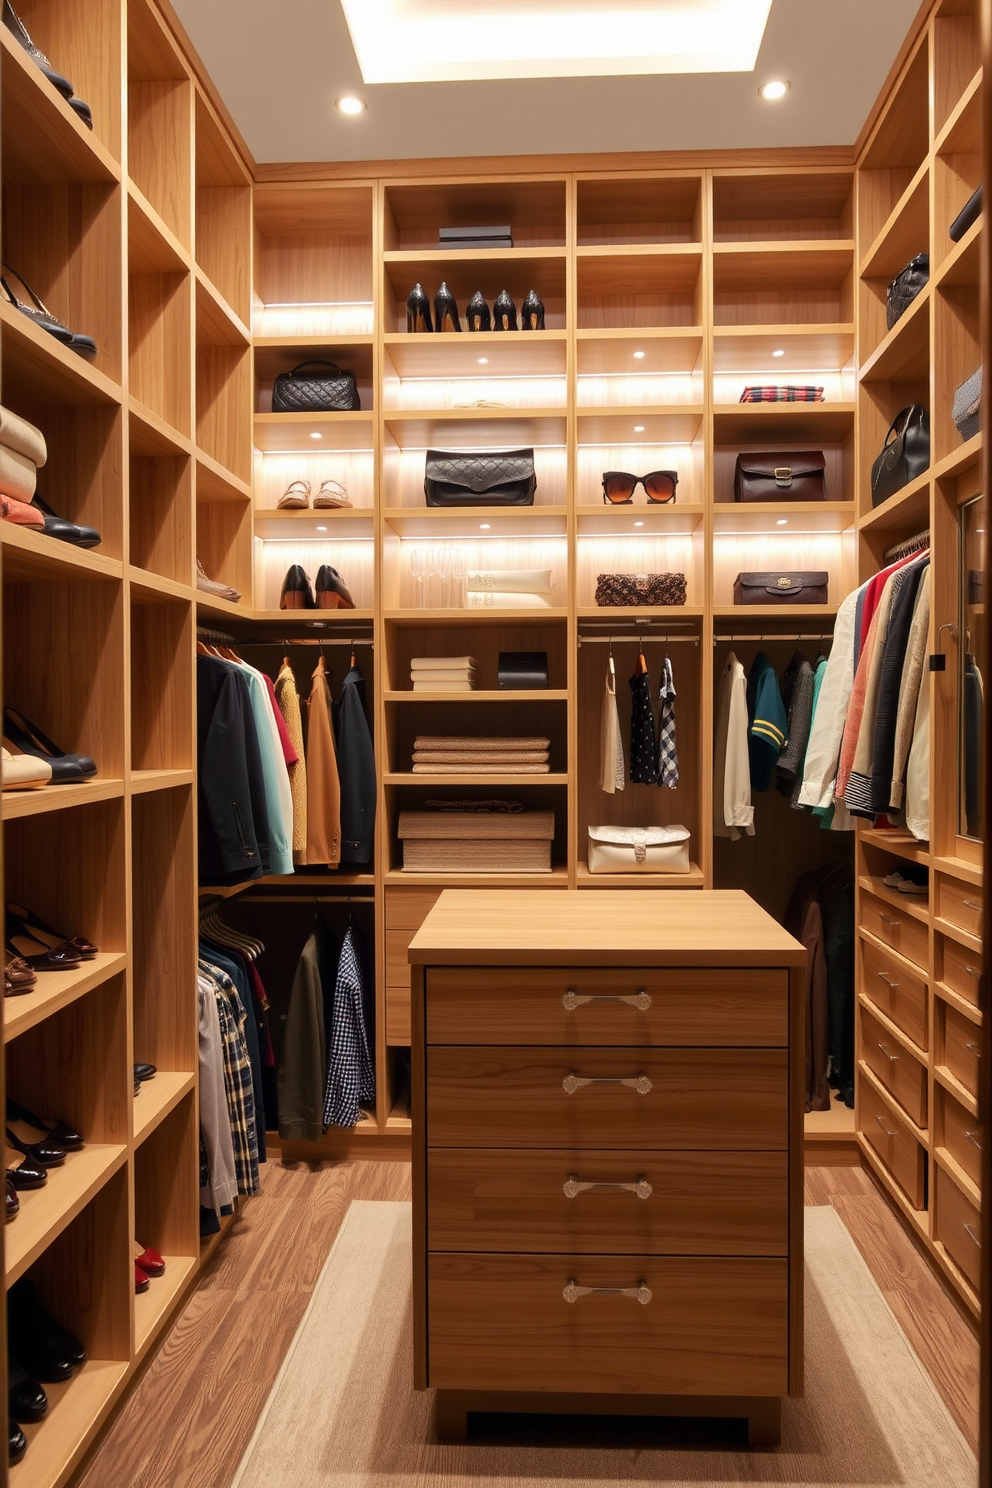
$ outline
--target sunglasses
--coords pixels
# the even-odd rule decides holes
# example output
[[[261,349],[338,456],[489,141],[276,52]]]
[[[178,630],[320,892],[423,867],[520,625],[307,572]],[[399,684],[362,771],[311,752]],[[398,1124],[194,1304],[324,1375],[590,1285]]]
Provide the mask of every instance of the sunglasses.
[[[666,503],[674,501],[678,482],[677,472],[664,470],[652,472],[642,477],[623,472],[611,471],[604,472],[602,478],[604,503],[616,505],[632,503],[634,492],[638,484],[643,484],[648,503]]]

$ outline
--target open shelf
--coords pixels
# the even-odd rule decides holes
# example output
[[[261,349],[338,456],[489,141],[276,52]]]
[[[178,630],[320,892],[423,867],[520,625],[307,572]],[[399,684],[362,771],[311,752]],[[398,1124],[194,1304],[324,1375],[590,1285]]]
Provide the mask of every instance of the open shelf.
[[[28,992],[6,999],[4,1009],[4,1042],[7,1043],[123,971],[128,960],[122,952],[103,952],[71,971],[46,973],[38,978],[36,985]]]
[[[579,858],[576,869],[577,877],[576,884],[578,888],[671,889],[698,889],[704,886],[704,875],[698,864],[691,863],[689,873],[649,873],[639,872],[611,874],[590,873],[586,859]]]
[[[86,87],[75,68],[72,73],[77,96],[86,98],[93,108],[94,130],[90,132],[10,33],[0,36],[0,81],[6,117],[17,122],[17,129],[4,129],[2,163],[3,179],[13,181],[26,174],[53,182],[113,183],[120,180],[119,153],[119,130],[115,130],[114,92],[116,80],[119,95],[119,47],[113,45],[111,28],[103,29],[109,19],[107,4],[103,3],[99,22],[93,27]],[[46,50],[44,12],[34,9],[29,16],[35,44]],[[49,53],[57,67],[70,65],[60,57],[61,48],[52,46]],[[107,44],[107,53],[102,53],[101,42]]]
[[[53,1170],[44,1188],[21,1193],[18,1219],[5,1236],[5,1273],[8,1287],[13,1284],[71,1222],[115,1172],[123,1166],[127,1158],[127,1148],[124,1144],[88,1143],[81,1151],[67,1155],[64,1167]]]

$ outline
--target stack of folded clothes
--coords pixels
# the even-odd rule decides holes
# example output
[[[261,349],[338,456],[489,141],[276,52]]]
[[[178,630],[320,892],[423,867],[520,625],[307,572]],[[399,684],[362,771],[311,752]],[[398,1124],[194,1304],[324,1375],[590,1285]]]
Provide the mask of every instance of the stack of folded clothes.
[[[37,471],[47,463],[47,445],[42,431],[0,404],[0,518],[83,548],[95,547],[102,539],[96,529],[69,521],[59,516],[36,494]]]
[[[412,767],[414,773],[462,775],[467,774],[547,774],[549,770],[548,758],[550,741],[547,737],[497,737],[417,736],[415,740]]]
[[[551,852],[555,829],[554,812],[521,810],[511,813],[502,809],[504,803],[494,801],[483,803],[459,802],[460,810],[401,811],[398,823],[398,835],[403,845],[403,871],[408,872],[439,872],[482,873],[505,872],[538,873],[551,871]]]
[[[523,569],[519,570],[485,570],[469,571],[466,576],[465,608],[543,608],[552,605],[553,579],[551,569]]]
[[[746,386],[739,401],[743,403],[772,402],[815,402],[824,401],[824,390],[823,386],[805,385],[765,385],[761,386]]]
[[[455,692],[475,690],[477,674],[477,664],[471,656],[451,657],[416,657],[411,660],[411,680],[414,691],[433,691]]]

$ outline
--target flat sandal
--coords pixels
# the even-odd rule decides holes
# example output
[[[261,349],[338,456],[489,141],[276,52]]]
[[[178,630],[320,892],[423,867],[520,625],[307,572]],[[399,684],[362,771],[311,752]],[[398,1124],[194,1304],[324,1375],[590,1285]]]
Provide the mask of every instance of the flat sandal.
[[[292,481],[278,502],[278,509],[308,509],[311,489],[311,483],[303,478]]]

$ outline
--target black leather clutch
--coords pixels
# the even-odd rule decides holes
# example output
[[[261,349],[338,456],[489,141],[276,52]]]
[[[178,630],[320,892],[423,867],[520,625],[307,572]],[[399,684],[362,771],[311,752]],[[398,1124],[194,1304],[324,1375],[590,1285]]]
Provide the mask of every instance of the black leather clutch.
[[[536,486],[533,448],[526,448],[499,452],[480,452],[427,450],[424,487],[427,507],[452,507],[498,505],[533,506]]]
[[[547,652],[517,652],[507,653],[501,652],[498,656],[498,668],[497,685],[499,690],[526,690],[547,689],[548,683]]]

